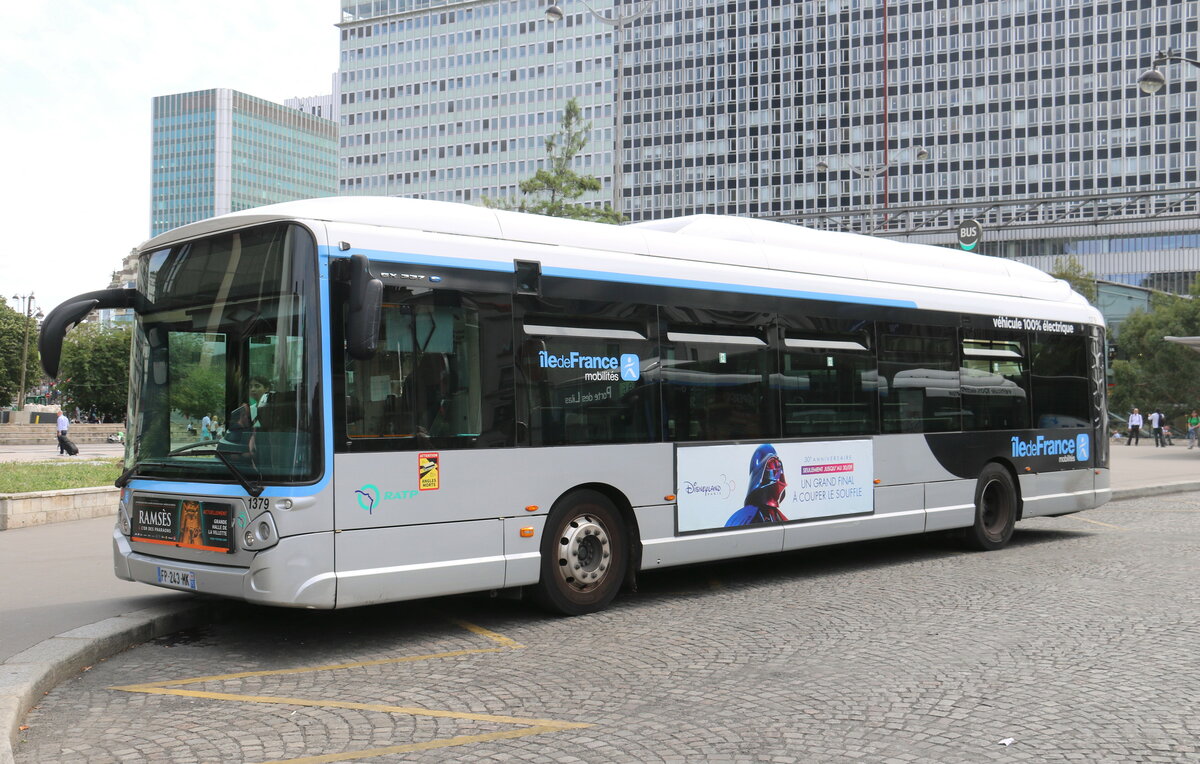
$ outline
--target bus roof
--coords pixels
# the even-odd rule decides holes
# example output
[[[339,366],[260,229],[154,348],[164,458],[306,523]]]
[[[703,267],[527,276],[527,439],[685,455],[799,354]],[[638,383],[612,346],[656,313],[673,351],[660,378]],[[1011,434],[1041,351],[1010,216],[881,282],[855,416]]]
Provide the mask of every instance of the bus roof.
[[[456,203],[391,197],[346,196],[300,200],[244,210],[184,226],[144,242],[143,252],[178,241],[236,227],[282,220],[319,221],[327,225],[332,242],[343,238],[360,248],[365,235],[375,238],[389,228],[436,235],[462,236],[552,247],[539,254],[523,253],[515,259],[540,260],[544,266],[588,270],[610,255],[628,255],[608,267],[624,273],[638,270],[641,258],[653,258],[659,268],[677,274],[682,270],[695,272],[693,281],[721,279],[722,266],[737,266],[740,276],[730,283],[744,283],[747,268],[770,272],[761,274],[767,280],[792,273],[836,286],[850,281],[874,287],[864,293],[882,295],[891,293],[918,306],[976,313],[1014,313],[1103,325],[1100,314],[1064,282],[1030,266],[1011,260],[863,235],[817,230],[789,224],[735,216],[697,215],[621,226],[514,212]],[[1015,298],[1028,309],[1030,301],[1057,306],[1046,311],[1019,311],[1016,302],[1006,311],[1004,300],[977,301],[980,295]],[[917,299],[918,295],[948,290],[962,294],[966,300]],[[503,247],[485,257],[511,265],[513,252]]]

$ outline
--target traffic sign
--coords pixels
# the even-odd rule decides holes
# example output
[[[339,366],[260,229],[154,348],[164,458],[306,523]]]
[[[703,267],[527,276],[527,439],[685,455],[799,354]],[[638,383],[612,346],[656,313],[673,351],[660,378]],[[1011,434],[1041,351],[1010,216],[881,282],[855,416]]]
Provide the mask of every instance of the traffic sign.
[[[983,231],[982,224],[978,221],[974,219],[969,219],[961,222],[958,227],[958,240],[962,249],[966,251],[972,251],[981,239]]]

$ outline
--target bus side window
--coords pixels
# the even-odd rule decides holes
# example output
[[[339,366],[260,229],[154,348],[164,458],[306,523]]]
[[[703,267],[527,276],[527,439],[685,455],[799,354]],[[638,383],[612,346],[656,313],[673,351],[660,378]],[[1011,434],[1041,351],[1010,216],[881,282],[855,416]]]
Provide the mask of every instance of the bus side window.
[[[1032,372],[1033,426],[1041,428],[1066,427],[1090,427],[1093,418],[1090,410],[1090,402],[1086,338],[1036,333],[1031,344]]]
[[[974,330],[965,334],[962,341],[961,396],[964,417],[963,428],[969,430],[1021,429],[1029,426],[1028,365],[1022,336],[1009,333]]]
[[[887,433],[914,433],[955,431],[962,427],[957,339],[955,328],[881,323],[877,327],[879,355],[879,386],[882,432]]]
[[[776,438],[779,430],[777,410],[770,381],[775,374],[776,354],[769,346],[763,331],[755,329],[676,325],[669,328],[662,350],[664,393],[663,398],[668,418],[668,436],[677,441]]]
[[[785,331],[781,370],[775,382],[782,398],[784,437],[872,434],[876,429],[877,376],[875,357],[871,351],[872,339],[866,331],[836,333],[816,331],[815,327],[806,331],[790,330]]]

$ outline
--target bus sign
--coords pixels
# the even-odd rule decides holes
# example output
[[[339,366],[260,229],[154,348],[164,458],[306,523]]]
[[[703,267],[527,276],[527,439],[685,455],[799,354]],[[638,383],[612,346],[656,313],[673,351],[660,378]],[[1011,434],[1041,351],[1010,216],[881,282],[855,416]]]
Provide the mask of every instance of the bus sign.
[[[958,240],[962,249],[966,251],[973,251],[982,237],[982,224],[977,220],[971,218],[960,223],[958,227]]]

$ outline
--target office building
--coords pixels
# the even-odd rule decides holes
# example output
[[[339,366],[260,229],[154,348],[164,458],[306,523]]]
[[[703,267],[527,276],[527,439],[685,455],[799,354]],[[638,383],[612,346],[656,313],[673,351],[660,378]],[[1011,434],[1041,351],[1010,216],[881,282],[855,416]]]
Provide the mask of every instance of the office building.
[[[278,202],[337,194],[337,122],[229,89],[212,89],[157,97],[153,98],[153,126],[151,235],[212,216]]]
[[[476,201],[481,192],[501,196],[531,174],[565,98],[578,96],[595,128],[580,167],[611,187],[612,101],[619,89],[625,113],[620,166],[623,212],[634,221],[700,213],[745,215],[954,246],[959,222],[977,218],[985,230],[977,252],[1021,259],[1050,270],[1067,254],[1104,280],[1183,292],[1200,270],[1197,122],[1200,70],[1178,62],[1163,67],[1169,84],[1159,96],[1142,95],[1135,84],[1157,50],[1174,48],[1195,56],[1200,30],[1200,3],[1171,0],[936,0],[864,3],[841,0],[801,3],[650,0],[585,4],[580,0],[561,0],[562,21],[548,25],[545,3],[391,0],[369,3],[343,0],[340,77],[342,116],[340,191]],[[620,79],[614,78],[613,28],[596,17],[624,18]]]
[[[339,121],[340,112],[339,105],[339,75],[336,73],[331,76],[331,90],[329,94],[286,99],[282,102],[286,107],[296,109],[315,116],[335,122]]]
[[[574,16],[555,26],[546,22],[544,0],[489,2],[442,0],[384,0],[372,3],[343,0],[339,76],[341,114],[339,193],[393,195],[475,203],[485,198],[515,197],[519,182],[533,176],[546,155],[544,139],[557,130],[565,102],[574,96],[581,105],[584,120],[591,123],[590,140],[576,158],[576,171],[601,178],[606,189],[611,181],[614,58],[612,32],[599,23]],[[603,190],[584,202],[601,203],[607,198]],[[594,8],[604,9],[611,3],[601,0]]]

